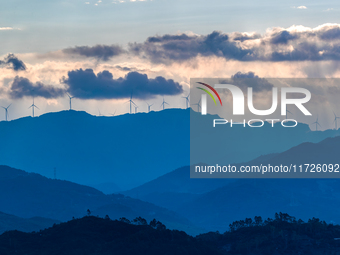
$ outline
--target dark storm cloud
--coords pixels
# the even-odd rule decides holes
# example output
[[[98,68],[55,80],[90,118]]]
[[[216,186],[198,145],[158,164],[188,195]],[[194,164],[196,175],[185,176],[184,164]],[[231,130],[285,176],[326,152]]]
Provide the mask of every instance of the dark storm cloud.
[[[10,97],[14,99],[18,99],[22,98],[26,96],[30,96],[48,98],[57,98],[63,96],[65,92],[65,90],[60,88],[56,88],[52,86],[48,85],[44,85],[43,83],[39,82],[33,83],[29,80],[26,78],[16,76],[13,82],[10,87],[9,93]]]
[[[152,72],[151,70],[147,69],[142,69],[134,67],[129,67],[117,65],[114,66],[114,67],[119,70],[125,72]]]
[[[332,27],[334,28],[323,30],[322,30],[318,33],[318,37],[322,39],[323,40],[327,40],[331,41],[333,40],[340,39],[340,27]]]
[[[297,37],[296,35],[292,35],[292,34],[285,30],[278,33],[278,34],[273,36],[271,39],[271,43],[274,44],[286,44],[291,40],[296,39]]]
[[[261,78],[253,72],[244,73],[240,72],[238,72],[234,75],[229,79],[225,80],[221,80],[220,83],[227,83],[231,84],[236,85],[241,89],[244,91],[247,91],[248,87],[252,87],[254,92],[272,91],[273,85],[263,78]]]
[[[129,44],[129,49],[133,54],[144,56],[148,58],[153,62],[158,63],[168,63],[174,61],[180,62],[191,59],[199,55],[206,56],[218,56],[230,59],[242,59],[246,60],[248,55],[253,51],[239,48],[234,41],[229,40],[229,35],[216,31],[215,31],[210,34],[203,36],[180,34],[182,35],[169,35],[150,37],[143,43],[137,43]]]
[[[4,60],[0,60],[0,67],[6,67],[12,69],[16,71],[26,70],[26,66],[25,66],[24,62],[19,59],[13,54],[8,54],[8,55]]]
[[[235,32],[230,34],[215,31],[207,35],[190,35],[186,34],[174,35],[168,35],[149,37],[144,43],[133,43],[129,44],[129,52],[156,63],[170,64],[174,62],[181,62],[193,59],[198,56],[213,56],[222,57],[228,60],[249,61],[307,61],[340,60],[340,25],[336,24],[326,24],[313,29],[296,27],[292,27],[288,29],[276,28],[269,31],[262,35],[254,33],[251,34]]]
[[[64,54],[77,55],[87,57],[91,57],[95,58],[99,60],[107,61],[113,57],[120,55],[125,52],[120,46],[116,45],[96,45],[91,47],[89,46],[75,46],[77,47],[63,49]]]
[[[69,86],[68,91],[73,96],[83,99],[112,99],[129,98],[132,92],[134,98],[145,99],[151,98],[160,95],[177,95],[183,92],[182,86],[178,83],[170,79],[168,80],[160,76],[150,80],[147,75],[136,72],[130,72],[123,78],[114,79],[112,74],[108,71],[101,72],[96,75],[92,69],[80,69],[68,72],[68,78],[64,77],[63,82]]]

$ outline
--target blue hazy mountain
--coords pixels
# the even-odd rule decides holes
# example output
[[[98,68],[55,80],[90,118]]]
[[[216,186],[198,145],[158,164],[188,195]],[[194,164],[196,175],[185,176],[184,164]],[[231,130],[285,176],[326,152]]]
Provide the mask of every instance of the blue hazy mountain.
[[[45,229],[49,227],[52,227],[53,224],[60,223],[60,221],[41,217],[37,217],[27,218],[29,219],[19,217],[1,212],[0,213],[0,234],[6,231],[13,230],[17,230],[25,232],[39,231],[40,230]]]
[[[189,166],[184,166],[144,184],[130,190],[123,192],[123,194],[159,205],[166,208],[170,208],[175,211],[180,206],[187,203],[188,201],[192,201],[200,195],[224,186],[232,182],[236,182],[236,179],[219,178],[213,179],[190,178],[190,170]],[[252,164],[268,160],[276,156],[278,154],[271,154],[258,157],[250,162]]]
[[[7,165],[30,172],[35,172],[52,178],[56,167],[57,178],[68,180],[83,184],[90,184],[97,187],[103,187],[107,183],[111,183],[111,192],[136,186],[166,173],[180,166],[189,164],[189,111],[172,109],[159,112],[128,114],[113,117],[93,116],[84,112],[66,111],[45,114],[35,118],[27,117],[8,122],[0,122],[0,164]]]
[[[23,171],[5,166],[0,166],[0,211],[9,214],[24,218],[41,217],[49,218],[64,221],[72,219],[72,217],[81,217],[87,214],[88,209],[95,215],[108,215],[113,219],[118,219],[122,217],[133,219],[140,216],[148,220],[156,218],[167,224],[168,228],[175,228],[185,230],[191,233],[196,233],[200,230],[194,226],[190,221],[176,213],[152,204],[118,194],[106,195],[96,189],[67,181],[49,179],[38,174]]]
[[[340,178],[328,179],[281,179],[239,179],[223,187],[220,187],[182,205],[182,206],[176,210],[184,215],[189,215],[193,221],[203,227],[222,230],[227,228],[229,223],[241,218],[247,217],[250,215],[260,215],[263,217],[268,217],[277,211],[286,212],[304,220],[314,217],[321,217],[328,222],[340,224]],[[340,137],[328,138],[318,143],[303,143],[286,151],[270,157],[256,160],[257,163],[276,165],[283,164],[306,164],[317,163],[324,164],[335,163],[339,164],[340,154]],[[249,166],[255,163],[249,162]],[[211,217],[205,217],[208,213]],[[314,177],[317,177],[317,172]]]
[[[190,115],[190,134],[191,138],[190,145],[191,155],[191,165],[200,163],[215,164],[231,164],[245,162],[252,160],[262,155],[280,153],[304,142],[319,142],[328,137],[339,136],[340,130],[311,131],[307,124],[300,123],[294,128],[283,127],[280,122],[275,123],[273,128],[271,123],[265,122],[263,126],[255,128],[238,124],[231,127],[228,124],[224,125],[217,125],[213,128],[213,119],[219,119],[218,115],[210,115],[202,116],[196,113]]]
[[[182,166],[189,165],[190,151],[190,110],[176,109],[168,109],[157,112],[129,114],[111,117],[99,116],[93,116],[85,112],[71,111],[65,111],[45,114],[35,118],[27,117],[7,122],[0,122],[0,164],[7,165],[52,178],[56,167],[57,178],[95,187],[109,193],[130,189],[154,179]],[[196,116],[202,132],[200,139],[204,144],[209,141],[218,141],[216,149],[223,151],[223,160],[230,163],[245,162],[265,154],[282,152],[303,142],[317,142],[329,137],[338,135],[338,131],[332,130],[311,132],[308,125],[300,124],[294,128],[273,128],[268,124],[261,128],[245,128],[238,126],[231,128],[224,126],[217,127],[214,133],[209,132],[212,119],[218,117],[209,115],[202,118],[199,113],[192,112],[192,116]],[[197,154],[198,158],[209,150],[203,149]],[[200,144],[193,143],[194,148],[199,148]]]
[[[277,211],[286,212],[304,220],[314,217],[319,217],[324,219],[328,222],[340,223],[340,179],[237,179],[190,179],[190,167],[183,167],[124,193],[132,196],[171,209],[182,215],[187,217],[200,226],[212,231],[225,231],[231,222],[254,215],[260,215],[265,218],[270,217]],[[266,164],[277,165],[281,164],[330,163],[340,163],[340,136],[326,139],[318,143],[305,142],[281,153],[262,156],[242,165]]]
[[[157,204],[157,205],[175,210],[180,206],[199,197],[199,195],[211,191],[235,181],[234,179],[206,179],[190,178],[190,169],[188,165],[177,169],[131,190],[122,193],[123,194],[146,201]]]

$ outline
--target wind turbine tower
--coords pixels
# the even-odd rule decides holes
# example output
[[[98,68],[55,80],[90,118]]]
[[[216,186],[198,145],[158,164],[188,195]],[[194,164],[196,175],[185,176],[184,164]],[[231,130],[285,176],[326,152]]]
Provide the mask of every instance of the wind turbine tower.
[[[34,104],[34,96],[33,99],[33,101],[32,105],[27,109],[32,108],[32,117],[34,117],[34,108],[40,109]]]
[[[163,96],[163,101],[161,105],[162,107],[163,105],[163,111],[165,108],[165,104],[170,105],[166,102],[165,101]]]
[[[181,98],[185,98],[186,102],[186,107],[187,109],[190,102],[189,98],[190,94],[189,92],[188,96],[184,97]]]
[[[150,112],[151,107],[153,104],[150,105],[148,102],[146,102],[148,106],[148,112]]]
[[[12,105],[10,104],[9,106],[5,107],[1,106],[4,110],[5,108],[5,120],[8,121],[9,114],[8,113],[8,108]]]
[[[132,98],[132,94],[131,92],[131,96],[129,101],[127,102],[130,102],[130,115],[132,112],[132,103],[136,108],[137,105],[133,102]]]
[[[69,99],[69,103],[70,107],[69,110],[72,110],[72,100],[74,97],[75,96],[70,96],[67,92],[66,94],[68,95]]]
[[[316,132],[317,130],[318,125],[320,128],[321,126],[318,121],[318,116],[316,120],[316,121],[310,125],[316,124],[314,125],[316,125]]]
[[[288,112],[289,113],[293,115],[287,108],[286,106],[286,121],[287,119]]]
[[[200,112],[201,104],[200,105],[201,100],[201,98],[198,102],[198,103],[192,105],[197,105],[198,109],[198,112]]]
[[[335,130],[337,130],[337,119],[340,119],[340,118],[339,116],[338,118],[334,112],[333,110],[334,118],[334,122],[333,122],[335,125]]]

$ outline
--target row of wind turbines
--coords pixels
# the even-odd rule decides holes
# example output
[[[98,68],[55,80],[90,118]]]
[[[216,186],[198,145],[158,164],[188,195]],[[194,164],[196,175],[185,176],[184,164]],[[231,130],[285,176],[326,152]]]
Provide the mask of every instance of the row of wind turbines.
[[[130,114],[132,114],[132,107],[136,108],[135,109],[135,113],[137,113],[139,107],[132,99],[132,92],[130,98],[126,103],[129,102],[130,104]],[[163,101],[161,105],[160,105],[164,111],[165,108],[165,105],[169,105],[164,99],[164,98],[163,96]],[[149,104],[148,102],[144,102],[146,103],[148,107],[148,111],[146,112],[150,112],[151,108],[154,104]]]
[[[136,108],[134,113],[137,113],[139,107],[132,99],[132,93],[129,101],[126,101],[130,103],[130,114],[132,114],[132,107]],[[32,108],[32,117],[36,116],[35,115],[34,112],[35,108],[40,110],[38,106],[35,105],[34,100],[34,96],[32,105],[29,106],[28,109]],[[9,115],[8,111],[9,107],[13,104],[11,104],[6,107],[1,106],[4,110],[5,108],[5,120],[8,121]],[[70,95],[67,93],[66,93],[69,98],[69,110],[72,110],[72,99],[76,97]],[[161,106],[163,110],[165,109],[165,105],[170,105],[165,100],[163,96],[163,101],[161,105]],[[149,104],[147,101],[146,103],[148,107],[148,112],[152,111],[151,110],[151,107],[155,104]],[[101,114],[99,110],[99,115],[101,115]],[[113,114],[112,115],[114,116],[116,112]]]
[[[132,92],[130,98],[127,102],[131,103],[130,104],[130,114],[132,114],[132,107],[134,107],[134,113],[137,113],[139,107],[132,99]],[[2,106],[1,106],[5,111],[5,120],[8,121],[9,115],[8,111],[9,107],[13,104],[11,104],[6,107]],[[181,97],[185,99],[186,107],[187,108],[189,108],[190,102],[190,92],[187,96]],[[32,108],[32,117],[34,117],[34,109],[40,109],[35,105],[34,100],[34,96],[33,98],[33,102],[31,106],[30,105],[28,109]],[[315,130],[318,131],[318,127],[322,128],[318,120],[318,115],[316,121],[310,124],[310,125],[314,125],[315,123]],[[340,119],[333,111],[334,117],[333,123],[331,123],[335,125],[335,130],[337,130],[337,120]],[[69,110],[72,110],[72,99],[76,97],[70,95],[66,93],[69,98]],[[192,106],[196,105],[197,107],[197,111],[199,112],[201,108],[201,99],[195,104],[191,104]],[[163,97],[163,100],[161,105],[159,106],[164,110],[165,108],[165,104],[169,106],[169,102],[168,104]],[[148,107],[147,113],[151,111],[151,107],[155,104],[149,104],[147,101],[146,103]],[[288,113],[292,115],[293,115],[287,108],[286,111],[286,120],[288,116]],[[111,115],[115,116],[116,110],[114,114]],[[100,112],[99,110],[99,115],[101,115]]]

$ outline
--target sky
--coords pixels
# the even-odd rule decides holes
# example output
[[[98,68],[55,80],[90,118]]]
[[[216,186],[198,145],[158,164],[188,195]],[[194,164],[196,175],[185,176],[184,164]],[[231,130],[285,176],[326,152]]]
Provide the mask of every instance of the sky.
[[[153,104],[151,110],[160,110],[163,97],[169,103],[169,107],[185,108],[185,98],[189,92],[190,77],[230,77],[238,72],[245,73],[252,72],[260,77],[277,78],[340,78],[339,62],[340,58],[340,3],[336,1],[227,1],[220,0],[202,1],[183,0],[107,1],[43,1],[39,0],[27,1],[3,1],[0,6],[0,105],[6,107],[11,104],[9,111],[9,120],[31,115],[30,107],[34,95],[37,107],[36,116],[48,112],[69,109],[69,101],[67,93],[74,97],[72,104],[74,110],[83,110],[95,115],[123,114],[129,112],[129,105],[128,101],[131,96],[138,107],[138,111],[147,111],[147,103]],[[340,117],[340,106],[325,103],[322,107],[327,113],[320,112],[320,119],[323,129],[332,127],[331,112],[335,111]],[[5,120],[5,112],[0,112],[0,120]]]

